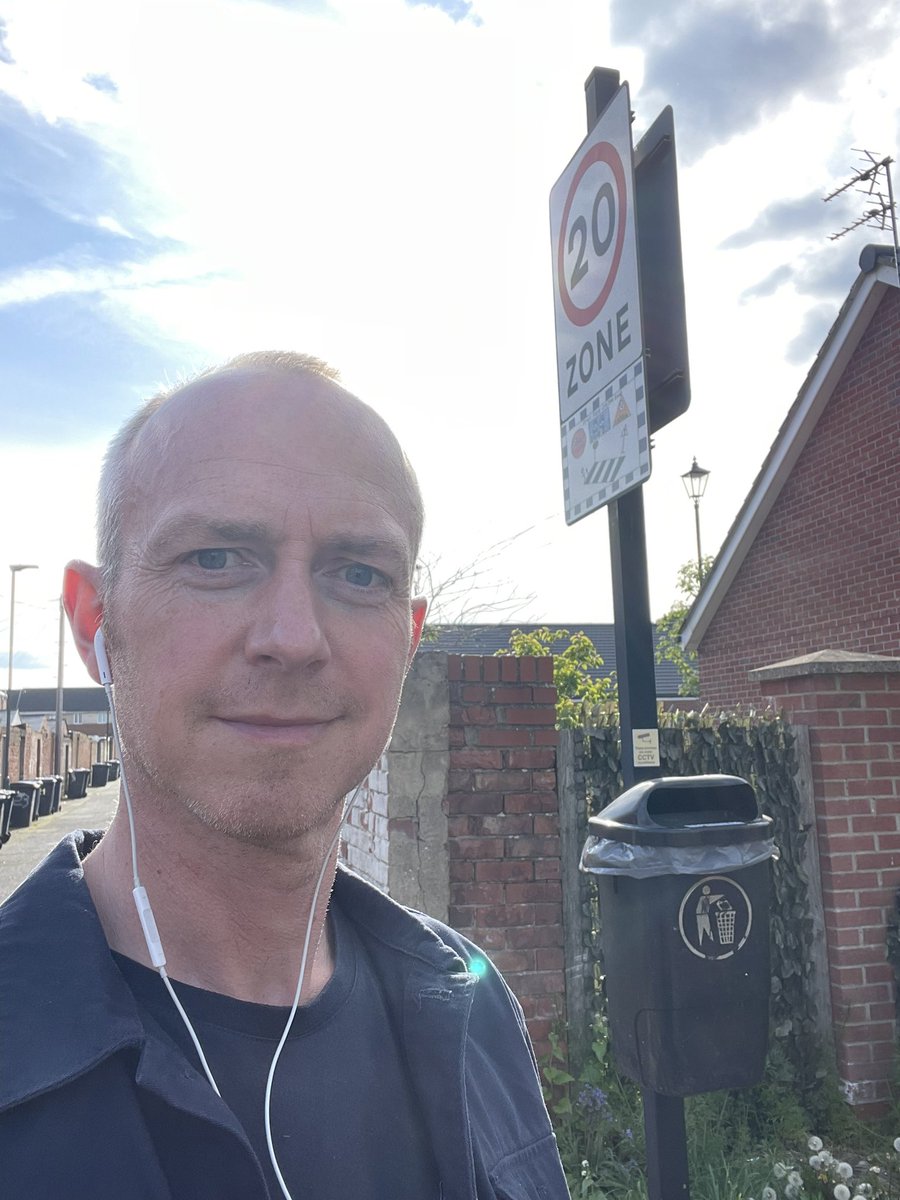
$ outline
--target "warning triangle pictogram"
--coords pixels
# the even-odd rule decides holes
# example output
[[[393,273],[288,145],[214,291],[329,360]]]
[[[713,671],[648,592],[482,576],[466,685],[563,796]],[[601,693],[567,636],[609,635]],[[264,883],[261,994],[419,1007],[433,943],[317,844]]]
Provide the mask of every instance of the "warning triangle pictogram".
[[[631,414],[624,395],[620,395],[614,418],[613,424],[617,425],[628,418]]]

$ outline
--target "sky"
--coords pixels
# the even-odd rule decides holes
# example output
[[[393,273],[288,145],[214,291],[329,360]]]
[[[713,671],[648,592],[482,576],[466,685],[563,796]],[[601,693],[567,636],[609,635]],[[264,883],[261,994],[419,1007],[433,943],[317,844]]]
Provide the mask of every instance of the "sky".
[[[630,85],[635,142],[666,103],[674,107],[692,392],[691,408],[654,438],[651,477],[644,487],[652,616],[660,616],[674,599],[677,568],[696,554],[693,508],[680,479],[695,457],[711,473],[700,511],[704,553],[718,550],[855,276],[861,247],[890,237],[868,228],[830,242],[866,205],[853,191],[826,205],[821,199],[857,170],[860,146],[881,155],[900,155],[900,0],[854,6],[834,0],[553,0],[32,0],[0,0],[0,424],[5,500],[0,540],[0,643],[8,639],[9,563],[38,564],[17,576],[13,688],[56,683],[60,576],[68,558],[94,559],[93,498],[104,445],[143,397],[246,349],[288,348],[317,354],[340,369],[344,384],[387,417],[417,468],[428,512],[424,552],[438,583],[474,565],[480,589],[458,588],[444,616],[476,616],[479,600],[500,601],[503,619],[572,625],[612,620],[607,514],[600,511],[569,527],[563,518],[548,202],[550,190],[586,135],[583,83],[594,66],[615,68]],[[88,683],[69,637],[64,650],[66,684]]]

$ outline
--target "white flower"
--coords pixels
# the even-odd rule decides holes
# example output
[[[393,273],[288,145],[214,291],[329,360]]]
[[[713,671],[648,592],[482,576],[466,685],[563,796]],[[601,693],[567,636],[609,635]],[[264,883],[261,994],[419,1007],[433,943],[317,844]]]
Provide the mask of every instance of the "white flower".
[[[787,1169],[785,1165],[779,1162],[774,1164],[773,1173],[776,1178],[781,1179],[787,1175]]]
[[[800,1186],[790,1183],[785,1186],[785,1193],[786,1200],[796,1200],[800,1195]]]
[[[799,1172],[794,1170],[790,1172],[787,1178],[789,1184],[799,1187],[802,1183],[802,1178]]]
[[[833,1193],[835,1200],[851,1200],[850,1190],[842,1183],[840,1183],[835,1186]]]
[[[843,1161],[838,1163],[836,1170],[841,1179],[845,1180],[850,1179],[853,1175],[853,1169],[849,1163]]]
[[[769,1186],[765,1186],[762,1192],[762,1200],[777,1200],[777,1195],[774,1189]]]
[[[824,1166],[830,1165],[833,1161],[833,1156],[830,1151],[823,1149],[821,1152],[820,1157]]]
[[[824,1142],[817,1136],[811,1136],[808,1141],[808,1148],[815,1152],[822,1150]]]
[[[819,1170],[823,1164],[820,1156],[816,1154],[811,1156],[808,1161],[811,1168],[815,1171]]]
[[[900,1136],[894,1140],[893,1145],[894,1149],[900,1154]]]

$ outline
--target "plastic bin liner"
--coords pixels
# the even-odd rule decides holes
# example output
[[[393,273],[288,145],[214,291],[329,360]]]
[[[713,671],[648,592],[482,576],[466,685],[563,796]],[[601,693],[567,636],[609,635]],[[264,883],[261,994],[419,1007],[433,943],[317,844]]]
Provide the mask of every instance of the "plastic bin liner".
[[[586,873],[602,875],[627,875],[637,878],[648,878],[666,875],[703,875],[748,867],[779,855],[772,838],[763,838],[742,844],[689,846],[636,845],[605,838],[589,837],[583,849],[580,867]]]

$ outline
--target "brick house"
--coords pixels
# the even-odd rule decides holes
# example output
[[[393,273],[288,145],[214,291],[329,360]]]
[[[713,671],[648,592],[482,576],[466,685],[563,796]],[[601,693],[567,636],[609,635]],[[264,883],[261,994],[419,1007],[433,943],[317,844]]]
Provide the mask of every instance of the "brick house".
[[[896,1032],[894,975],[886,956],[885,928],[900,883],[900,378],[900,289],[892,250],[869,245],[860,256],[860,272],[806,378],[686,620],[681,641],[699,655],[700,698],[717,708],[775,706],[795,725],[808,728],[810,767],[815,806],[830,992],[838,1070],[848,1100],[859,1105],[883,1104],[888,1098]]]
[[[701,698],[715,706],[760,702],[760,686],[750,670],[829,647],[891,656],[900,652],[900,601],[898,563],[900,545],[900,295],[892,256],[868,246],[860,258],[861,271],[787,416],[684,625],[683,642],[699,654]]]

